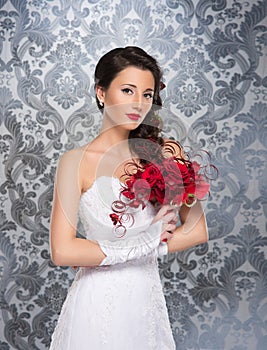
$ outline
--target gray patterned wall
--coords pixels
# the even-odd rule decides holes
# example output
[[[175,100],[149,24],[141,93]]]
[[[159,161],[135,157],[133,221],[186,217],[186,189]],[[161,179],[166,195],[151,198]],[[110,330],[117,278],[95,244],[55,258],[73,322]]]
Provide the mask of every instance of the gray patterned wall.
[[[138,45],[156,57],[164,69],[165,89],[163,93],[166,114],[170,113],[165,132],[177,138],[186,130],[189,142],[196,138],[201,145],[210,151],[221,175],[213,185],[210,199],[206,207],[210,236],[209,243],[163,259],[159,264],[177,349],[267,350],[267,264],[266,257],[267,173],[266,169],[267,123],[267,49],[267,1],[205,0],[0,0],[0,151],[1,157],[0,222],[1,229],[0,242],[0,349],[47,349],[61,306],[74,275],[73,269],[54,267],[49,258],[49,224],[54,176],[59,156],[65,151],[83,144],[92,139],[99,129],[100,119],[94,102],[93,75],[95,65],[100,56],[108,50],[117,46]]]

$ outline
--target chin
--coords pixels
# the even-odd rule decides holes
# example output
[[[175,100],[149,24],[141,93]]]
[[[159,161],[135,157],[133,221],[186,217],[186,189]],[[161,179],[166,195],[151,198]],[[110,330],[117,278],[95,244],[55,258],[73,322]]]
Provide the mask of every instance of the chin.
[[[126,123],[128,124],[124,126],[129,130],[134,130],[138,127],[140,127],[138,126],[142,123],[140,122],[133,122],[129,123]]]
[[[143,121],[128,121],[130,122],[120,123],[122,124],[117,124],[117,127],[119,127],[123,129],[129,130],[133,130],[137,128],[141,123]]]

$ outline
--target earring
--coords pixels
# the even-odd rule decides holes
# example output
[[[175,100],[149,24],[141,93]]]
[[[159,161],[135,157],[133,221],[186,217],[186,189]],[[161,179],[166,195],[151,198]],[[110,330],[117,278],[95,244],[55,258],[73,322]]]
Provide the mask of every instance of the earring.
[[[101,101],[99,101],[99,104],[102,108],[104,105],[105,104]]]

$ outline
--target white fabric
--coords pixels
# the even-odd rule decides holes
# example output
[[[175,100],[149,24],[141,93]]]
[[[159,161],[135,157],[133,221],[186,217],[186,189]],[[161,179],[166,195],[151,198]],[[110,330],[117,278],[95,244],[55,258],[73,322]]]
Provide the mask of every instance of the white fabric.
[[[50,350],[175,350],[175,344],[173,339],[158,270],[157,254],[153,252],[139,259],[116,265],[85,268],[80,268],[70,289],[60,315],[57,326],[53,335]],[[153,208],[148,204],[144,210],[134,211],[134,227],[128,227],[126,234],[123,238],[116,238],[113,231],[113,225],[109,217],[111,210],[111,203],[118,198],[119,190],[121,185],[118,179],[105,176],[101,176],[97,179],[89,190],[82,195],[80,203],[79,214],[88,239],[100,240],[105,239],[112,241],[128,239],[147,229],[153,220],[154,212]],[[161,250],[166,253],[166,245]]]
[[[122,240],[118,239],[117,241],[99,240],[98,241],[99,246],[106,256],[106,258],[101,262],[100,266],[109,265],[113,265],[119,263],[124,263],[131,260],[138,259],[149,254],[154,251],[158,256],[161,251],[159,248],[159,246],[165,243],[160,243],[160,239],[162,230],[162,219],[153,224],[145,231],[140,232],[137,236],[129,239]]]

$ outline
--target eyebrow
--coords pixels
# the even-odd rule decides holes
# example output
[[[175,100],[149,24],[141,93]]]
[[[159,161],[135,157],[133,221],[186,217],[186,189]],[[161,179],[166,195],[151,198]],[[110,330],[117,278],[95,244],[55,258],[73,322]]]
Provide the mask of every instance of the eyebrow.
[[[125,83],[120,86],[123,86],[125,85],[130,86],[134,88],[136,88],[138,87],[133,84],[127,83]],[[149,91],[154,92],[154,89],[150,88],[148,88],[143,91]]]

